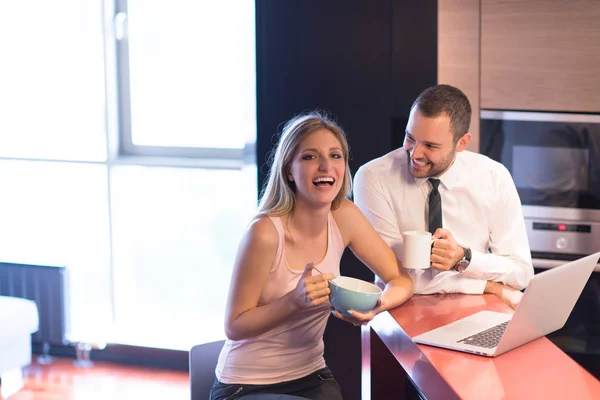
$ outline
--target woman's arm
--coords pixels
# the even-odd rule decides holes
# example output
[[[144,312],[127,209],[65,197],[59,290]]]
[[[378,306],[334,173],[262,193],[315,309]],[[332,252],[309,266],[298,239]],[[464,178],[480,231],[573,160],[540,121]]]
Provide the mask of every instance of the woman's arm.
[[[267,281],[275,258],[279,240],[277,232],[271,221],[266,216],[252,222],[249,228],[243,237],[237,254],[230,285],[226,311],[225,328],[226,336],[232,340],[240,340],[259,335],[272,329],[281,323],[291,314],[298,309],[314,306],[328,301],[329,290],[327,280],[333,278],[332,274],[317,275],[312,276],[312,263],[305,268],[296,288],[275,301],[259,307],[258,303],[260,296]]]
[[[353,313],[362,315],[369,320],[379,312],[397,307],[411,297],[413,292],[413,282],[410,276],[404,271],[392,250],[377,233],[370,223],[354,203],[346,199],[339,208],[334,212],[334,216],[346,243],[357,257],[375,273],[385,284],[384,291],[380,299],[380,304],[370,313]]]

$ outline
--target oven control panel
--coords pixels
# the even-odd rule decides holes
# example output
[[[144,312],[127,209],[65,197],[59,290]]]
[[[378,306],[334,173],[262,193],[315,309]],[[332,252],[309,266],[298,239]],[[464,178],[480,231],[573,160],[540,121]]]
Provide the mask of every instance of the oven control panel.
[[[533,222],[532,226],[533,230],[555,231],[562,232],[572,232],[591,233],[592,226],[588,224],[570,224],[560,223],[538,222]]]
[[[587,223],[579,222],[568,222],[552,220],[536,219],[526,219],[525,221],[530,247],[532,252],[583,255],[591,254],[600,250],[600,223],[596,222]]]

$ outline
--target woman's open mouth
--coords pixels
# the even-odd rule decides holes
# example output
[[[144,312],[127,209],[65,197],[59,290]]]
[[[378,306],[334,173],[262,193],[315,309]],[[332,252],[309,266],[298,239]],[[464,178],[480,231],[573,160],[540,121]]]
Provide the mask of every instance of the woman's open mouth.
[[[335,178],[331,177],[319,177],[317,178],[316,178],[312,181],[315,186],[320,187],[332,187],[335,182]]]

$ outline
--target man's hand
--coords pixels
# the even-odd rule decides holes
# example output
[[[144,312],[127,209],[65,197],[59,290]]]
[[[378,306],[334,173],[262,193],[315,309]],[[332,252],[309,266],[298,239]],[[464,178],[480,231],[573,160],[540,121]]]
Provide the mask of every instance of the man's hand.
[[[487,281],[484,293],[490,293],[494,294],[499,297],[502,301],[513,309],[515,309],[523,296],[522,292],[509,286],[496,282],[491,281]]]
[[[447,271],[453,268],[464,256],[464,249],[456,243],[456,242],[450,231],[442,228],[438,228],[432,237],[434,239],[439,239],[434,241],[432,248],[431,263],[432,268],[442,271]]]

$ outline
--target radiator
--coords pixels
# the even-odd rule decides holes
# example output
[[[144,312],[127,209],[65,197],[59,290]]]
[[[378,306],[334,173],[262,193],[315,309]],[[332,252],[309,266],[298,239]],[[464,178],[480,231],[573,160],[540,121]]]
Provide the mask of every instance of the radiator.
[[[34,301],[38,307],[39,317],[39,330],[32,337],[32,343],[44,346],[55,345],[68,345],[67,336],[69,329],[68,304],[68,275],[65,267],[4,263],[0,262],[0,295],[24,298]]]

